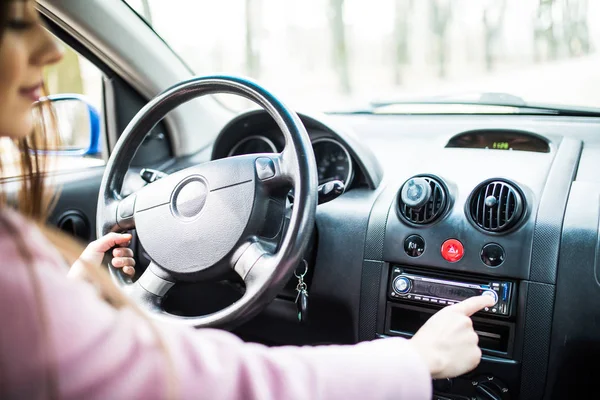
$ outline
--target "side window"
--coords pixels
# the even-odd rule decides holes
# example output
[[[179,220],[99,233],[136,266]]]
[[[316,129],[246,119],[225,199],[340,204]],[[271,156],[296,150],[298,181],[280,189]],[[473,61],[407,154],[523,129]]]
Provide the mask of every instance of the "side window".
[[[58,63],[47,68],[45,72],[45,81],[48,94],[52,100],[56,123],[61,139],[60,148],[55,150],[59,160],[57,167],[62,170],[68,168],[78,169],[83,167],[104,165],[101,146],[101,137],[104,133],[102,73],[97,67],[66,44],[59,41],[63,47],[63,59]]]

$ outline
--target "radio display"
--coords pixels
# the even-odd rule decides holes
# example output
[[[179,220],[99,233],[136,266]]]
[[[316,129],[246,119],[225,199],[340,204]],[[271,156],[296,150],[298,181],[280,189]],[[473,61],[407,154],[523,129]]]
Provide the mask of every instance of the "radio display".
[[[429,282],[425,282],[418,280],[413,281],[414,292],[412,293],[452,300],[461,301],[470,297],[476,296],[481,294],[484,290],[457,286],[451,286]]]

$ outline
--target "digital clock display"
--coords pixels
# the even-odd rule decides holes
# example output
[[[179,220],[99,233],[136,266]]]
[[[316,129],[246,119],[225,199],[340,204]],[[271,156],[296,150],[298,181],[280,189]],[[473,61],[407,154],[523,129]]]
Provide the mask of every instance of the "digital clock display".
[[[510,148],[510,146],[508,142],[493,142],[492,144],[492,148],[494,149],[505,150],[509,150]]]
[[[523,151],[547,153],[550,152],[549,142],[542,137],[528,132],[509,130],[479,130],[461,133],[450,139],[446,146],[449,148],[465,148],[495,150]]]

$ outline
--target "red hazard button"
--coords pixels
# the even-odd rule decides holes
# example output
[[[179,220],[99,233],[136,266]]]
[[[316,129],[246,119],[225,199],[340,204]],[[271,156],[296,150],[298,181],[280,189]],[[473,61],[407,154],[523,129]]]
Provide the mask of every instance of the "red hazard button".
[[[456,262],[462,259],[464,253],[464,249],[463,244],[459,241],[455,239],[447,239],[442,245],[441,250],[441,254],[443,258],[449,262]]]

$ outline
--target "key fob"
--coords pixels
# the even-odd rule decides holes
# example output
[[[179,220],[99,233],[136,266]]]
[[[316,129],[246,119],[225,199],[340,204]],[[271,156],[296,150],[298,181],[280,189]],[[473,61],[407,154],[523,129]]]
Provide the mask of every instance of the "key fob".
[[[297,314],[299,322],[305,322],[307,321],[308,313],[308,294],[305,290],[301,290],[298,294],[296,301],[297,308],[298,312],[298,314]]]

